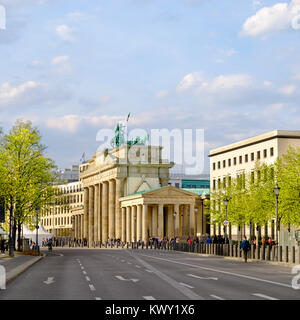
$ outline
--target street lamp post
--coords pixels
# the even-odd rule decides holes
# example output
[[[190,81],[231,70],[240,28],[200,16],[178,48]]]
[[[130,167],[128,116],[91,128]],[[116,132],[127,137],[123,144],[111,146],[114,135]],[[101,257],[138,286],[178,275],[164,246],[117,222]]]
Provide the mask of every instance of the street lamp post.
[[[181,218],[181,222],[182,234],[182,238],[184,234],[184,207],[182,207]]]
[[[224,200],[225,210],[225,216],[224,229],[225,239],[225,243],[227,243],[228,242],[227,233],[227,208],[229,201],[226,196]]]
[[[39,214],[39,210],[37,208],[36,211],[36,244],[35,248],[36,246],[36,251],[40,252],[39,251],[38,236],[39,222],[38,220],[39,216],[38,218]]]
[[[176,216],[177,214],[175,210],[173,214],[174,218],[174,240],[176,236]]]
[[[198,207],[196,206],[194,210],[195,210],[195,238],[197,238],[197,217]]]
[[[278,201],[280,190],[280,188],[277,183],[276,186],[274,188],[274,193],[276,197],[276,242],[278,245],[278,233],[279,229],[278,218]]]
[[[133,229],[134,235],[134,244],[136,247],[136,235],[137,227],[136,222],[137,218],[138,217],[134,216],[134,231]]]

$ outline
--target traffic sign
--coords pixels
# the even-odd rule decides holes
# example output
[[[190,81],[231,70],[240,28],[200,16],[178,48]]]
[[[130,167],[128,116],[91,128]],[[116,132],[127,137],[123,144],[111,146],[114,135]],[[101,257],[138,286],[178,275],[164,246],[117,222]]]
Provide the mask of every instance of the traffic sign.
[[[229,223],[226,219],[224,222],[224,226],[228,226]]]

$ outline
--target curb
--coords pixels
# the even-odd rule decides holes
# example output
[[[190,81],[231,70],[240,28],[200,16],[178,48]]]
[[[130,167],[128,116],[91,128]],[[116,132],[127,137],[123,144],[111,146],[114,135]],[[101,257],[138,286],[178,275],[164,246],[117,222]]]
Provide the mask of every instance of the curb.
[[[29,261],[19,266],[8,272],[7,271],[6,278],[6,283],[8,283],[15,279],[17,277],[32,266],[33,265],[39,261],[44,258],[44,256],[40,256],[38,257],[34,257]]]

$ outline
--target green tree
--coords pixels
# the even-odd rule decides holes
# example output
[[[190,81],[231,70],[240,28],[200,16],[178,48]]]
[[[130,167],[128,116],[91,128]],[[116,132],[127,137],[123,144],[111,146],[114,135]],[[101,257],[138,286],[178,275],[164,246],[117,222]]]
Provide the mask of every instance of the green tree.
[[[54,190],[52,186],[55,179],[54,173],[55,166],[52,160],[45,156],[45,146],[41,144],[41,137],[37,128],[33,127],[31,122],[25,122],[18,120],[9,133],[2,138],[1,145],[1,165],[0,163],[1,189],[0,194],[4,194],[9,211],[10,233],[10,254],[13,255],[13,249],[15,246],[16,232],[17,228],[20,240],[21,229],[22,225],[25,221],[32,221],[36,210],[40,209],[54,197]],[[18,241],[18,249],[20,249],[20,241]]]

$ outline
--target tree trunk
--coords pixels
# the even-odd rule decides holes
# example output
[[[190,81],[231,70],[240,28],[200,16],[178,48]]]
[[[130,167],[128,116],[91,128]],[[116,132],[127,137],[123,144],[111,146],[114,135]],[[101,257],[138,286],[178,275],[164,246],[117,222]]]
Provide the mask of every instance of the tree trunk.
[[[13,220],[14,222],[13,215],[13,202],[11,199],[10,204],[10,222],[9,239],[9,255],[10,257],[14,257],[14,252],[13,235]]]
[[[18,251],[22,251],[21,236],[21,229],[22,225],[20,221],[18,221]]]
[[[17,224],[15,220],[13,220],[13,245],[15,252],[16,250],[16,238]]]

